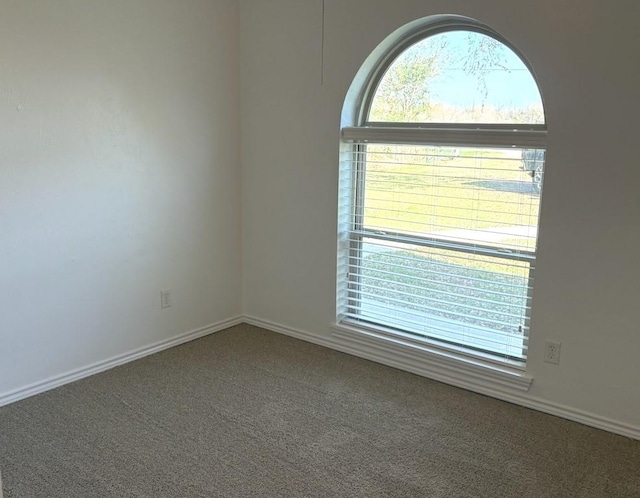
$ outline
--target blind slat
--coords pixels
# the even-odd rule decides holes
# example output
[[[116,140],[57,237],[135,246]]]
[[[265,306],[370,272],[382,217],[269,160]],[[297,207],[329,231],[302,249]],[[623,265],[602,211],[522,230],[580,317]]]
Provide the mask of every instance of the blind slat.
[[[371,322],[378,322],[382,325],[400,329],[425,337],[435,337],[452,342],[456,337],[462,343],[465,339],[469,341],[481,341],[496,348],[517,347],[517,355],[525,353],[528,348],[528,340],[525,335],[507,335],[492,334],[488,331],[484,332],[470,328],[459,332],[452,330],[451,326],[443,320],[432,319],[412,320],[391,315],[383,310],[379,312],[368,310],[364,312],[345,315],[350,319]],[[442,325],[437,324],[442,321]]]
[[[377,294],[365,290],[359,289],[359,299],[365,299],[380,300],[382,307],[384,303],[394,304],[405,311],[413,311],[425,313],[429,311],[442,316],[446,315],[463,323],[469,323],[464,320],[472,320],[498,327],[512,328],[516,329],[523,326],[521,323],[517,324],[489,317],[490,315],[499,313],[493,310],[482,317],[463,312],[463,310],[473,310],[482,311],[482,308],[475,307],[472,305],[459,305],[458,311],[454,311],[441,307],[448,304],[454,305],[458,303],[442,300],[439,301],[433,298],[425,298],[420,296],[420,300],[437,302],[439,304],[431,305],[420,305],[413,302],[408,302],[402,299],[402,294],[397,292],[391,293],[382,298]],[[502,313],[498,314],[518,320],[518,314]],[[410,295],[404,294],[405,297]]]
[[[490,305],[494,304],[506,307],[513,306],[523,307],[528,310],[530,307],[526,305],[505,303],[504,301],[498,301],[485,298],[473,297],[468,300],[474,303],[482,303]],[[420,286],[403,283],[401,287],[418,291],[424,290],[427,285],[439,282],[422,279],[424,285]],[[440,296],[455,297],[460,297],[459,293],[445,291],[438,289],[432,289],[433,294]],[[427,296],[416,295],[415,293],[405,292],[395,290],[389,293],[414,297],[418,296],[424,299],[435,299]],[[387,282],[382,278],[370,276],[363,277],[368,281],[377,282],[382,284]],[[494,292],[493,294],[499,296],[503,296],[510,299],[516,299],[522,297],[514,294],[500,293]],[[483,308],[468,304],[460,304],[461,307],[466,308],[483,310]],[[512,313],[497,311],[493,312],[512,317]],[[448,288],[463,288],[462,286],[453,284]],[[365,284],[358,282],[357,285],[372,287],[371,284]],[[443,298],[443,302],[455,303],[457,301],[448,301]],[[394,275],[389,272],[385,272],[386,275]]]
[[[367,127],[347,127],[342,129],[342,137],[344,141],[350,142],[394,144],[421,144],[451,146],[455,147],[459,146],[493,148],[507,148],[511,147],[540,148],[545,147],[547,131],[543,130],[491,129],[492,128],[480,129],[432,128],[425,127],[417,128],[371,126]]]

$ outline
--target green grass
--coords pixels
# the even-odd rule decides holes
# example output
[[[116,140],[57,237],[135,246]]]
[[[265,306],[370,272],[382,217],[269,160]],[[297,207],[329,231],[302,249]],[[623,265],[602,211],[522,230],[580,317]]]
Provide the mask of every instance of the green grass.
[[[457,229],[485,229],[510,226],[538,226],[539,195],[532,189],[530,177],[520,169],[521,162],[518,153],[510,151],[464,149],[453,159],[434,156],[450,153],[452,149],[438,150],[412,146],[381,146],[369,145],[366,179],[365,210],[365,224],[368,228],[406,232],[427,233]],[[511,246],[533,248],[534,241],[513,237],[508,241]]]

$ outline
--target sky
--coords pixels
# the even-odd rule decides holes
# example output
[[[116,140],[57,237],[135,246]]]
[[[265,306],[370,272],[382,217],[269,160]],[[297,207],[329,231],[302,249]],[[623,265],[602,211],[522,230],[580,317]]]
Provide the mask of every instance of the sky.
[[[477,74],[471,74],[465,68],[465,60],[469,61],[471,48],[483,42],[492,41],[487,35],[467,31],[451,31],[429,37],[410,47],[405,53],[412,51],[426,57],[439,53],[440,73],[424,83],[430,87],[430,101],[456,107],[469,108],[486,105],[498,108],[524,108],[535,106],[542,108],[541,98],[536,84],[530,72],[523,62],[510,48],[501,44],[497,50],[492,50],[493,62],[489,64],[489,69],[484,78],[486,95]],[[388,70],[393,72],[394,62]],[[401,54],[397,61],[403,59]]]

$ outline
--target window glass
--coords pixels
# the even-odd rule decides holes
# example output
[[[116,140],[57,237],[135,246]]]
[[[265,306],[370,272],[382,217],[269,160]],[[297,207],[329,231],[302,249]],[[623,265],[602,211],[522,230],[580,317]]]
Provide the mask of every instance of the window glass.
[[[503,123],[540,124],[544,123],[543,107],[538,88],[535,81],[526,65],[511,49],[493,37],[476,32],[459,30],[441,33],[428,37],[413,45],[396,58],[386,71],[377,88],[370,108],[369,121],[378,122],[435,123]]]

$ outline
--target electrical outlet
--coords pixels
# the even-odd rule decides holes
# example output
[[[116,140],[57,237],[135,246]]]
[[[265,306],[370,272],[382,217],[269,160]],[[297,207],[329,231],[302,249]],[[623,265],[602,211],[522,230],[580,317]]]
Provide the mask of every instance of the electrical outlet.
[[[164,290],[162,291],[161,292],[161,308],[164,309],[171,307],[172,302],[171,299],[171,291],[169,290]]]
[[[546,341],[545,345],[544,360],[545,362],[558,365],[560,360],[561,347],[561,343],[552,341]]]

